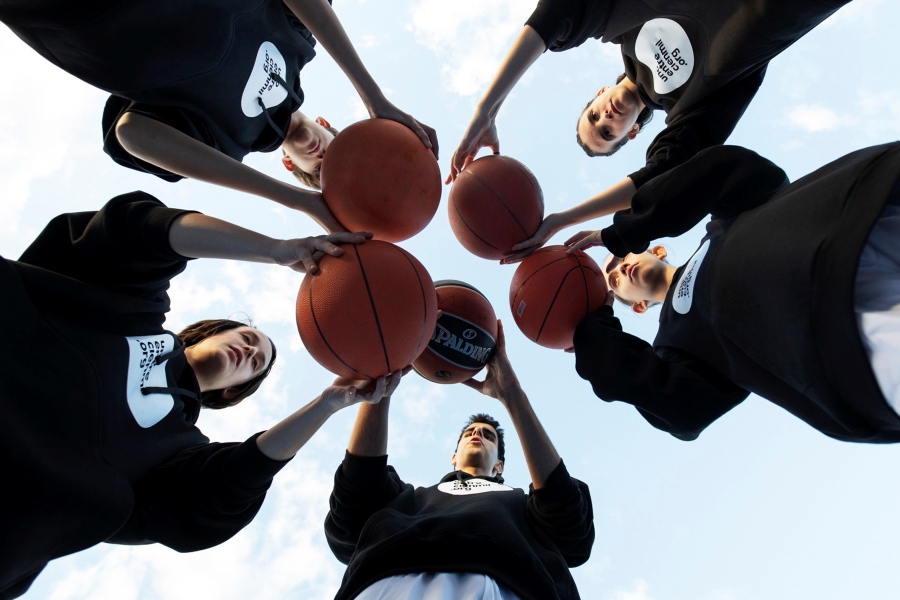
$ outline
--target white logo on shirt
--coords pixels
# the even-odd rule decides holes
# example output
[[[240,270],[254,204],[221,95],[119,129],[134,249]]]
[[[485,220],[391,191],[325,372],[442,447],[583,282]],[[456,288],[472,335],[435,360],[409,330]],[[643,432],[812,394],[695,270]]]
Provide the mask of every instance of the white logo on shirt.
[[[144,395],[141,390],[145,387],[168,387],[165,371],[166,361],[156,365],[156,357],[171,351],[175,346],[174,337],[170,334],[161,334],[151,336],[125,337],[128,347],[128,369],[126,387],[126,396],[129,408],[138,424],[143,428],[151,427],[160,421],[170,412],[174,405],[174,397],[168,394],[152,394]]]
[[[241,106],[243,113],[248,117],[254,117],[262,114],[263,110],[257,99],[261,99],[267,108],[276,106],[285,100],[288,94],[287,90],[273,79],[270,74],[275,74],[284,78],[286,71],[286,62],[279,50],[270,42],[266,41],[261,44],[249,78],[242,95]]]
[[[513,488],[498,483],[476,478],[465,481],[461,481],[457,480],[440,483],[437,487],[438,491],[453,495],[464,495],[477,494],[489,492],[508,491],[513,491]]]
[[[635,53],[638,60],[649,68],[653,74],[653,88],[659,95],[673,91],[688,81],[694,67],[694,55],[691,43],[684,29],[675,21],[663,18],[649,20],[644,24],[635,42]]]
[[[693,256],[687,264],[679,280],[673,296],[673,309],[680,314],[687,314],[691,308],[693,295],[694,286],[696,281],[696,273],[706,254],[710,243],[707,239]]]

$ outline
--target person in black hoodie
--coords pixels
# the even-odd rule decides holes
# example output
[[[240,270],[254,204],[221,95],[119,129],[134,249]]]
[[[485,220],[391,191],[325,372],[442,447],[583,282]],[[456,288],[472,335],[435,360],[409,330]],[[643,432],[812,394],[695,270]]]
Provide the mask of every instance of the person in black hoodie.
[[[578,144],[591,156],[608,156],[637,135],[656,109],[666,112],[666,127],[648,148],[646,166],[581,204],[562,212],[548,215],[532,238],[513,246],[514,253],[501,262],[520,261],[561,229],[627,208],[637,190],[657,176],[679,165],[704,148],[725,143],[761,84],[771,60],[850,0],[804,0],[797,2],[723,0],[713,3],[697,0],[540,0],[484,95],[452,159],[448,181],[452,181],[483,146],[500,152],[495,120],[502,102],[525,72],[545,50],[560,52],[575,48],[591,38],[620,45],[625,70],[615,85],[603,86],[580,114],[576,127]]]
[[[360,401],[375,401],[395,387],[400,376],[362,383],[339,380],[311,402],[264,433],[255,434],[243,443],[211,443],[196,426],[201,406],[222,409],[253,393],[270,371],[276,350],[270,339],[254,328],[229,320],[200,321],[176,335],[164,329],[169,281],[184,270],[189,257],[214,257],[282,264],[300,271],[316,271],[315,261],[322,253],[341,254],[337,243],[362,243],[367,235],[344,233],[294,240],[275,240],[201,214],[168,208],[147,193],[136,192],[113,198],[100,211],[63,214],[52,220],[18,260],[0,259],[3,295],[0,385],[0,456],[3,462],[4,507],[0,517],[0,599],[21,596],[50,560],[104,542],[133,544],[160,543],[181,552],[201,550],[225,542],[249,523],[258,511],[274,476],[334,411]]]
[[[609,305],[584,319],[574,334],[576,369],[602,400],[632,403],[650,424],[683,440],[694,440],[703,429],[753,393],[774,402],[828,436],[844,441],[878,443],[900,442],[900,387],[896,368],[900,321],[900,268],[896,260],[896,242],[900,233],[900,142],[856,150],[789,185],[783,170],[747,149],[725,146],[708,149],[639,189],[630,209],[616,213],[613,224],[599,232],[582,232],[566,242],[574,248],[604,244],[613,254],[603,266],[611,292]],[[700,247],[685,265],[677,268],[664,262],[666,251],[659,245],[648,250],[650,240],[686,232],[707,214],[713,215]],[[610,306],[613,295],[642,313],[654,303],[662,304],[658,333],[652,345],[623,331]]]
[[[314,46],[317,38],[350,79],[371,116],[396,120],[411,128],[437,157],[436,133],[390,103],[366,69],[327,0],[198,0],[183,2],[98,0],[75,4],[58,0],[0,0],[0,20],[46,59],[78,78],[111,93],[103,114],[104,149],[118,164],[174,181],[189,177],[260,196],[308,214],[328,231],[344,231],[323,202],[321,194],[287,184],[240,164],[246,154],[283,149],[285,168],[306,172],[306,182],[318,187],[318,168],[335,131],[324,119],[311,120],[298,110],[304,99],[299,73],[315,55]]]
[[[486,414],[473,415],[461,433],[451,461],[455,469],[432,487],[416,488],[402,481],[392,467],[387,465],[387,430],[389,397],[377,405],[361,406],[344,460],[337,470],[325,528],[327,540],[337,559],[349,565],[335,599],[414,598],[433,597],[450,598],[558,599],[574,600],[580,596],[568,569],[588,561],[595,536],[591,501],[587,485],[571,477],[526,397],[507,358],[502,327],[499,323],[498,345],[484,381],[469,380],[463,383],[487,395],[497,398],[507,409],[520,439],[532,481],[528,494],[503,484],[504,442],[499,423]]]

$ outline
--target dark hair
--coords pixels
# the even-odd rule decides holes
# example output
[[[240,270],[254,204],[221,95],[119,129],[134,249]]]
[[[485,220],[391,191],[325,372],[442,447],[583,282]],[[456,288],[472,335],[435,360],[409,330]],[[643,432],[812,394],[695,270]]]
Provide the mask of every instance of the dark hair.
[[[463,434],[468,427],[475,423],[482,423],[490,425],[496,430],[498,438],[498,459],[505,462],[505,451],[504,432],[499,423],[489,415],[484,413],[479,413],[474,415],[470,416],[460,433],[457,443],[458,446]]]
[[[274,342],[269,338],[272,348],[272,355],[268,366],[261,372],[250,380],[238,386],[234,386],[239,392],[235,397],[226,399],[222,395],[222,390],[213,390],[202,392],[200,398],[201,406],[213,409],[221,409],[236,405],[249,396],[256,392],[265,378],[269,376],[276,358],[276,348]],[[185,347],[191,347],[210,337],[222,332],[245,326],[251,327],[253,325],[228,319],[210,319],[196,322],[183,329],[178,335]]]
[[[320,175],[321,169],[321,163],[320,166],[315,168],[312,173],[304,171],[296,167],[291,172],[300,182],[309,187],[319,190],[321,190],[321,179]],[[326,129],[336,136],[340,131],[330,125]],[[283,155],[287,154],[283,149]]]
[[[613,148],[609,152],[603,153],[599,153],[594,151],[587,146],[581,137],[577,127],[577,120],[576,123],[576,140],[579,145],[589,157],[603,156],[607,157],[614,154],[630,140],[627,135]],[[639,114],[636,121],[639,127],[639,132],[652,120],[653,114],[653,110],[649,107],[645,107]],[[580,115],[578,120],[580,121],[581,117],[594,101],[592,97],[588,102]],[[627,76],[624,72],[616,78],[616,84],[618,84]]]

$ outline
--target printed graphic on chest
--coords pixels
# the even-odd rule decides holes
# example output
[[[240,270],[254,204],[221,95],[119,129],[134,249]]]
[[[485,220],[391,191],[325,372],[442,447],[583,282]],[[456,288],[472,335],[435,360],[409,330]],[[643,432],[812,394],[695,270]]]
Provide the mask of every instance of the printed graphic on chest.
[[[445,482],[438,485],[438,490],[445,493],[453,495],[469,495],[490,492],[513,491],[513,488],[494,482],[481,479],[470,479],[466,481],[457,480]]]
[[[707,253],[709,247],[710,241],[706,240],[688,262],[678,282],[674,292],[672,305],[674,310],[680,314],[686,314],[690,311],[692,304],[694,288],[696,281],[696,274],[700,267]]]
[[[128,350],[128,370],[126,380],[126,397],[128,406],[137,423],[143,428],[151,427],[163,419],[172,409],[175,402],[171,394],[143,394],[143,388],[156,387],[168,387],[165,371],[167,360],[157,364],[158,357],[174,349],[175,341],[170,333],[151,336],[125,337]]]
[[[663,18],[651,20],[644,24],[635,42],[635,55],[653,74],[653,89],[658,94],[666,94],[680,87],[687,82],[694,68],[694,53],[690,40],[682,27],[675,21]]]
[[[288,95],[287,91],[274,77],[284,79],[286,72],[286,61],[278,49],[271,42],[263,42],[259,49],[241,98],[241,107],[244,114],[248,117],[255,117],[262,114],[263,109],[259,101],[267,108],[279,105]]]

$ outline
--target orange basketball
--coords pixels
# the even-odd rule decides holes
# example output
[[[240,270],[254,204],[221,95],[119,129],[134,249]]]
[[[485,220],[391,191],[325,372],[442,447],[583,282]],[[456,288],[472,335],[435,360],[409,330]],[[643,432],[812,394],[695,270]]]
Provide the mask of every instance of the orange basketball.
[[[341,224],[350,231],[372,231],[376,239],[392,242],[397,242],[410,238],[426,227],[436,212],[441,197],[441,180],[439,167],[433,154],[410,129],[394,121],[383,119],[368,119],[351,125],[337,135],[328,147],[321,166],[322,191],[326,204]]]
[[[490,259],[499,259],[512,253],[511,246],[532,237],[543,220],[544,208],[542,192],[534,175],[521,162],[506,156],[492,155],[477,159],[462,171],[453,185],[449,195],[448,208],[450,225],[459,242],[469,251],[479,257]]]
[[[497,337],[497,319],[491,304],[483,294],[469,284],[452,280],[443,280],[435,283],[438,309],[444,311],[436,324],[433,335],[425,350],[413,363],[413,367],[422,377],[437,383],[457,383],[468,379],[481,371],[493,353]]]
[[[324,256],[319,262],[320,274],[304,276],[297,298],[296,317],[300,337],[311,356],[325,368],[340,376],[356,379],[374,379],[407,366],[424,350],[435,328],[437,303],[432,280],[422,264],[403,249],[386,242],[369,241],[360,245],[347,244],[342,246],[344,253],[341,257]]]
[[[568,255],[564,246],[550,246],[538,250],[523,261],[516,270],[510,288],[510,307],[519,329],[531,340],[547,348],[566,349],[571,347],[575,329],[583,318],[599,309],[606,301],[607,287],[600,268],[594,260],[580,250]]]

